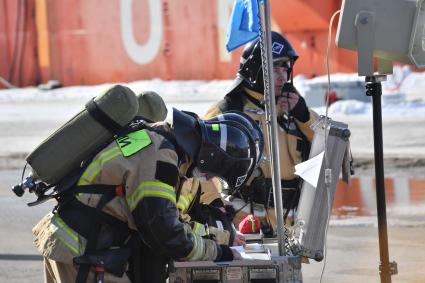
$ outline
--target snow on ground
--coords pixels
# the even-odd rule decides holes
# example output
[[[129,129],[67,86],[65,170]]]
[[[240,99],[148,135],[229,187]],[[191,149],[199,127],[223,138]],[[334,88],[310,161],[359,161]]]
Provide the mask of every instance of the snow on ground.
[[[395,66],[393,74],[383,84],[382,111],[384,116],[402,117],[406,116],[417,117],[425,117],[425,73],[419,73],[411,72],[408,66],[400,67]],[[193,81],[165,81],[158,79],[124,83],[137,93],[146,90],[157,91],[167,103],[174,102],[202,102],[219,100],[232,84],[232,80]],[[0,103],[28,102],[35,101],[40,102],[70,100],[80,100],[85,101],[101,92],[112,84],[103,84],[92,86],[73,86],[50,90],[41,90],[35,87],[22,88],[16,89],[0,90]],[[369,116],[372,112],[372,107],[370,102],[351,99],[338,101],[329,107],[329,115],[358,116]],[[354,74],[331,74],[331,84],[357,82],[362,85],[354,91],[361,92],[354,95],[362,98],[363,94],[364,78]],[[295,77],[294,82],[301,94],[307,92],[309,88],[318,84],[327,84],[327,76],[322,76],[307,80],[303,75]],[[321,114],[325,114],[325,107],[314,107]]]
[[[425,101],[414,101],[388,102],[384,99],[382,102],[382,113],[383,117],[425,117]],[[345,101],[338,101],[331,105],[328,110],[329,116],[344,115],[363,115],[372,116],[373,108],[371,103],[353,100],[347,100]],[[325,111],[325,107],[315,108],[318,113],[324,115]]]
[[[121,83],[127,86],[137,93],[149,90],[158,92],[163,97],[165,101],[201,101],[218,100],[220,96],[232,82],[231,80],[207,81],[164,81],[157,78],[152,80],[138,81],[126,83]],[[11,102],[38,101],[38,102],[49,101],[76,100],[86,100],[101,93],[105,89],[114,84],[102,84],[91,86],[75,86],[59,88],[51,90],[42,90],[35,87],[20,88],[16,89],[0,90],[0,102],[6,103]]]

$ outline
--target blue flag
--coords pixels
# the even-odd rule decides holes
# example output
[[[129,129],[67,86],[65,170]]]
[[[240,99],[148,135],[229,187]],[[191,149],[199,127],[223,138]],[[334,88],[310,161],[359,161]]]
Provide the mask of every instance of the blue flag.
[[[226,48],[228,52],[229,52],[255,39],[259,36],[259,26],[260,22],[259,15],[257,0],[236,0],[233,8],[230,20],[228,27],[226,41]]]

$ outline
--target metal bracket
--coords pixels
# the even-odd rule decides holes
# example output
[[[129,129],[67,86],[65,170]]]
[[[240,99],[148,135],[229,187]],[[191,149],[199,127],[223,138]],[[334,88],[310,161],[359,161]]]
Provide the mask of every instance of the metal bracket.
[[[397,262],[393,261],[391,262],[389,262],[387,268],[388,271],[390,276],[398,274],[398,269]],[[379,271],[380,273],[384,272],[384,267],[382,263],[381,263],[379,267]]]
[[[374,57],[373,53],[374,49],[375,31],[375,13],[370,11],[361,11],[356,14],[355,22],[355,26],[357,30],[358,59],[358,74],[361,76],[374,76]],[[393,68],[392,61],[380,58],[376,58],[378,62],[377,67],[378,74],[382,75],[393,74]]]
[[[381,75],[376,75],[370,76],[366,76],[365,81],[366,83],[371,82],[373,83],[382,82],[386,81],[387,77],[387,76],[383,74]]]
[[[372,76],[374,73],[374,62],[373,57],[374,41],[375,13],[368,11],[361,11],[356,14],[355,21],[355,26],[357,29],[358,58],[358,74],[361,76]]]
[[[365,80],[366,82],[365,89],[366,87],[366,95],[369,96],[381,96],[382,94],[382,86],[381,82],[385,81],[386,79],[386,75],[375,75],[373,76],[366,76]]]

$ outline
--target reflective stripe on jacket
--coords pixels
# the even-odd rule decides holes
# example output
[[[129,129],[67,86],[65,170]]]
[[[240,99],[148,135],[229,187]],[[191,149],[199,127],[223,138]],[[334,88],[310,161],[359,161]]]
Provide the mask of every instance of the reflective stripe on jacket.
[[[85,245],[83,246],[81,245],[80,236],[74,231],[69,227],[65,223],[58,214],[54,214],[51,221],[49,228],[55,236],[69,248],[73,254],[77,256],[81,255],[81,251],[85,250]]]
[[[189,225],[180,221],[176,201],[175,187],[177,186],[178,174],[178,157],[175,149],[171,142],[158,133],[151,131],[147,131],[151,143],[126,158],[115,140],[97,154],[81,176],[78,185],[102,184],[107,185],[123,185],[125,189],[125,197],[116,197],[106,204],[103,211],[122,221],[127,222],[130,229],[138,230],[145,241],[161,256],[187,260],[215,260],[219,252],[219,247],[215,242],[202,238],[194,233]],[[72,255],[83,254],[83,250],[76,234],[62,221],[55,217],[47,221],[49,227],[37,227],[38,232],[47,228],[51,233],[47,236],[53,239],[59,239]],[[81,193],[76,198],[84,204],[96,208],[101,195]],[[169,130],[169,126],[165,124],[161,126]],[[46,248],[40,246],[41,251]],[[49,254],[50,258],[55,257]]]

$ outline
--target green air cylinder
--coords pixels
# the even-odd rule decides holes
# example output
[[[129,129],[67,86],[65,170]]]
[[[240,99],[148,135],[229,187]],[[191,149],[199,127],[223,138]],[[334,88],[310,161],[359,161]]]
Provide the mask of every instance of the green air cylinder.
[[[138,118],[139,117],[145,118],[153,122],[165,121],[168,112],[165,104],[161,96],[157,93],[153,91],[144,91],[137,94],[139,105],[139,110],[137,114]]]
[[[101,94],[87,103],[84,109],[69,120],[40,144],[37,148],[26,157],[26,160],[32,169],[33,176],[38,179],[50,185],[58,183],[65,176],[79,167],[83,161],[93,156],[101,147],[107,143],[120,128],[128,124],[135,116],[139,109],[138,99],[132,90],[124,86],[118,85],[114,85]]]

